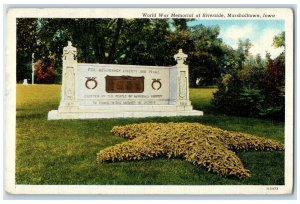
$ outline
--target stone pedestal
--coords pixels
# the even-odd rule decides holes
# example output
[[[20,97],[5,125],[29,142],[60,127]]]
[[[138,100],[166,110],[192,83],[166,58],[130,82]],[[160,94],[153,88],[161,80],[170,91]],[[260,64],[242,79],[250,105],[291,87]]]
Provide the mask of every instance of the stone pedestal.
[[[77,52],[76,48],[72,46],[72,42],[68,41],[68,46],[63,49],[63,54],[62,58],[63,62],[62,83],[61,92],[61,99],[60,104],[58,108],[58,112],[60,113],[77,112],[79,109],[79,105],[77,99]]]

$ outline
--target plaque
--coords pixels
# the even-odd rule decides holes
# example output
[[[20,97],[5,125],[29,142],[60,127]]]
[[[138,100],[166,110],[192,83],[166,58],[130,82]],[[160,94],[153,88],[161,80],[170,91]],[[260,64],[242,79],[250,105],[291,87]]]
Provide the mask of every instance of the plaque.
[[[111,93],[140,93],[144,92],[144,77],[122,76],[108,76],[108,74],[105,78],[106,80],[106,92]]]

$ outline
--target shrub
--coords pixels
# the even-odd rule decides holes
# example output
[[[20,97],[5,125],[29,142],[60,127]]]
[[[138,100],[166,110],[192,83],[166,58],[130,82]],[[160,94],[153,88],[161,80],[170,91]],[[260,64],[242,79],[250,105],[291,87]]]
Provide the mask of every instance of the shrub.
[[[52,62],[48,60],[38,60],[35,64],[35,73],[37,82],[43,84],[50,84],[54,83],[57,75],[57,72]]]
[[[216,108],[219,111],[228,115],[233,115],[244,116],[255,115],[259,114],[257,112],[253,112],[253,108],[248,105],[256,104],[260,96],[254,95],[254,93],[259,93],[254,90],[250,89],[244,89],[242,82],[236,74],[225,74],[218,86],[218,91],[214,93],[214,97],[212,103]]]
[[[283,150],[284,146],[280,143],[273,140],[257,137],[247,134],[236,132],[227,131],[217,128],[196,123],[143,123],[141,124],[134,124],[123,126],[117,126],[113,127],[112,132],[119,136],[131,139],[132,140],[101,150],[97,155],[97,161],[100,162],[149,159],[159,156],[176,157],[181,157],[195,165],[205,167],[210,171],[215,172],[223,176],[228,176],[233,175],[240,178],[250,176],[250,172],[243,165],[241,161],[233,151],[238,150],[246,151],[253,150]]]

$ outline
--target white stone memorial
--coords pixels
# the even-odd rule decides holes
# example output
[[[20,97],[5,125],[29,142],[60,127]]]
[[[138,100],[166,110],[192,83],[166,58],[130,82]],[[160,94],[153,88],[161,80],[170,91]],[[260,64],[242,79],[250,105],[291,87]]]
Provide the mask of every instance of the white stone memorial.
[[[23,85],[28,85],[28,80],[26,79],[23,80]]]
[[[203,111],[193,110],[189,97],[188,65],[183,64],[187,57],[181,50],[174,57],[177,62],[175,66],[165,67],[167,66],[147,66],[127,65],[105,64],[97,64],[77,63],[77,51],[69,40],[68,46],[63,49],[63,71],[62,76],[61,99],[58,110],[53,110],[48,113],[48,120],[71,119],[121,118],[163,117],[168,116],[203,116]]]

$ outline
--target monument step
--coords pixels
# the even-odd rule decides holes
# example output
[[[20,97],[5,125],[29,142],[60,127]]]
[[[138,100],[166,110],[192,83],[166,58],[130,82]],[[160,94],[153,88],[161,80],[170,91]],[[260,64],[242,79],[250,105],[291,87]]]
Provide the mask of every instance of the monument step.
[[[57,110],[53,110],[48,113],[48,120],[72,119],[98,119],[119,118],[135,118],[156,117],[162,117],[183,116],[203,116],[203,112],[201,111],[194,110],[186,111],[139,111],[133,112],[135,111],[125,112],[127,111],[121,112],[71,112],[73,113],[67,112],[60,112]]]
[[[173,105],[126,105],[105,105],[107,106],[101,105],[103,106],[82,106],[76,107],[60,106],[59,108],[59,112],[121,112],[140,112],[138,111],[150,112],[154,111],[159,112],[181,111],[191,111],[193,106],[189,105],[183,105],[179,106]]]

